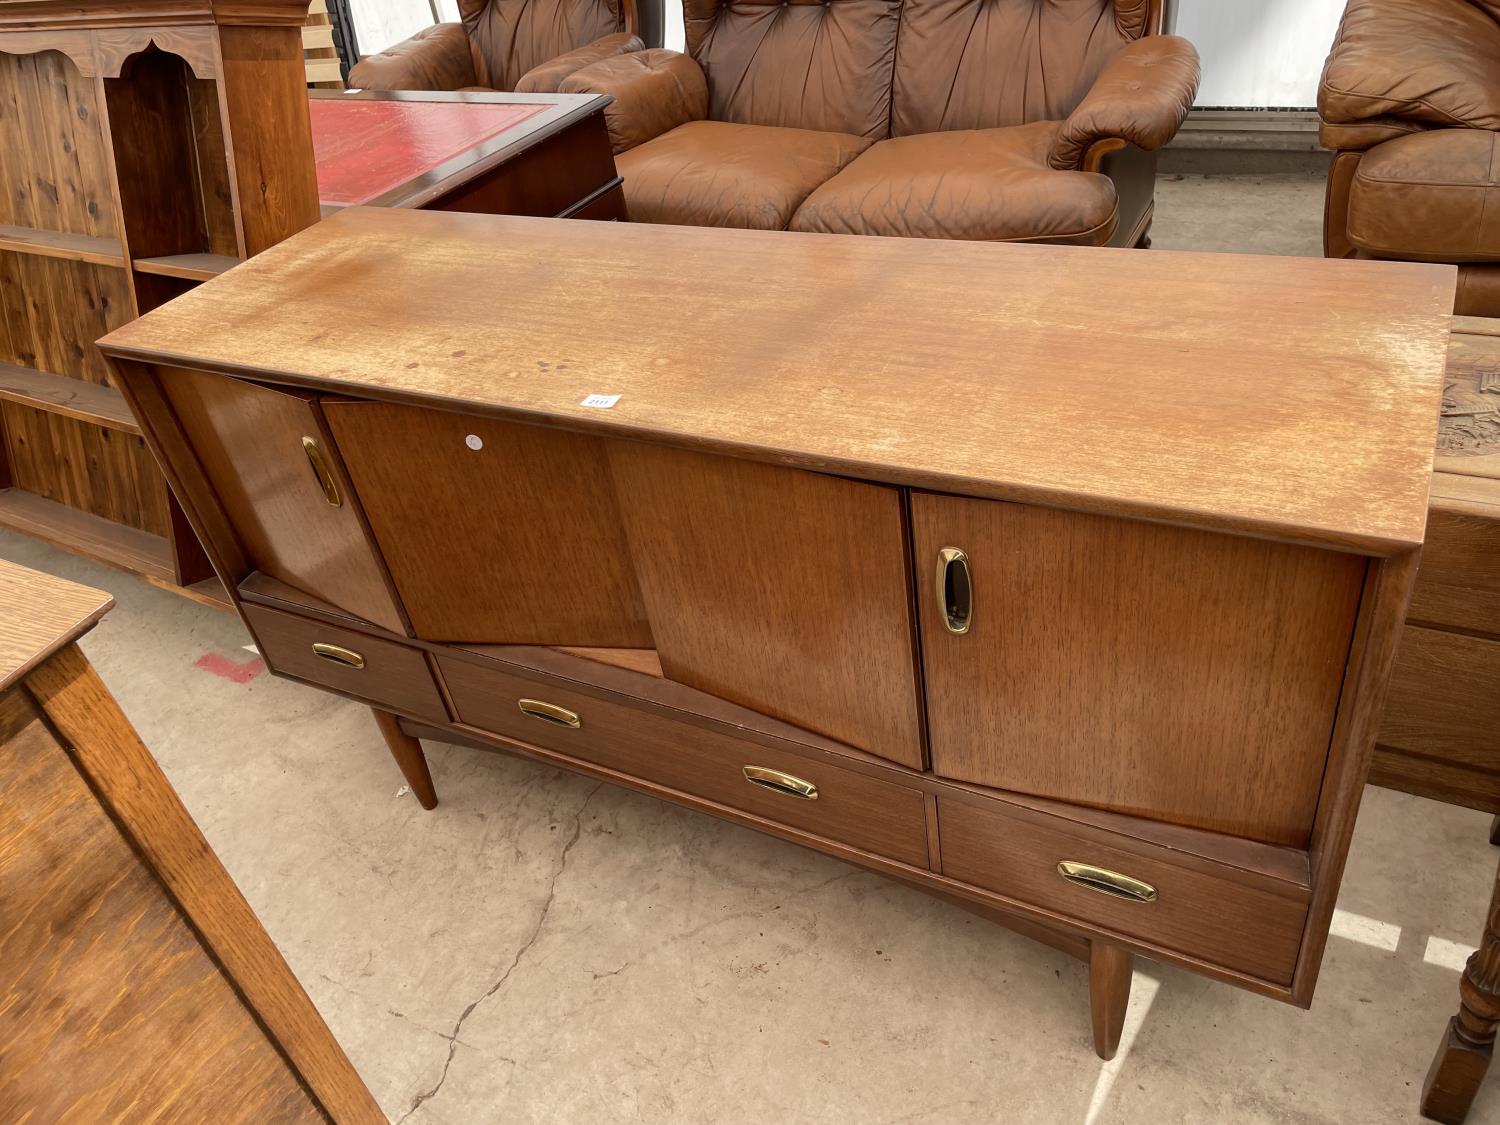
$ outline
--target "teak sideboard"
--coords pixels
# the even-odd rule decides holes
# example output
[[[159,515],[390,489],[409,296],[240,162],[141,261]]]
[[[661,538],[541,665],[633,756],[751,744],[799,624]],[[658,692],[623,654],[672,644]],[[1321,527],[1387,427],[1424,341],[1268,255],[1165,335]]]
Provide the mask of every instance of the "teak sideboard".
[[[274,672],[368,703],[422,804],[437,802],[417,735],[523,753],[701,809],[874,869],[974,909],[1089,961],[1096,1050],[1109,1058],[1120,1033],[1136,953],[1297,1004],[1310,1004],[1423,533],[1454,282],[1452,267],[703,230],[352,208],[102,340],[143,431]],[[1337,443],[1315,438],[1354,401],[1363,409]]]

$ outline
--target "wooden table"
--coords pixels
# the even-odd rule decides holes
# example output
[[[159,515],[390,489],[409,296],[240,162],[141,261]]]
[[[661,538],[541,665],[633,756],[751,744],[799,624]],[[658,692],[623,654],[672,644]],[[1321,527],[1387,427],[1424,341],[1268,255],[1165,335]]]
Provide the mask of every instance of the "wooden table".
[[[603,114],[611,99],[603,95],[353,91],[311,91],[309,95],[320,199],[325,215],[349,205],[364,205],[587,219],[625,219],[625,208]]]
[[[110,595],[0,561],[0,786],[5,808],[0,827],[0,1121],[46,1121],[385,1122],[384,1117],[267,935],[76,642],[114,605]]]
[[[1300,1006],[1311,1001],[1424,527],[1454,273],[1437,266],[866,238],[350,208],[103,340],[101,347],[272,671],[370,704],[419,800],[436,803],[417,735],[527,755],[722,816],[965,903],[1089,961],[1095,1050],[1115,1051],[1137,953]],[[1363,394],[1382,406],[1309,457],[1328,415]]]
[[[1500,698],[1500,321],[1457,317],[1451,337],[1442,424],[1434,463],[1426,544],[1387,699],[1371,780],[1378,785],[1500,814],[1500,729],[1495,704]],[[1357,409],[1341,417],[1342,424],[1355,424]]]

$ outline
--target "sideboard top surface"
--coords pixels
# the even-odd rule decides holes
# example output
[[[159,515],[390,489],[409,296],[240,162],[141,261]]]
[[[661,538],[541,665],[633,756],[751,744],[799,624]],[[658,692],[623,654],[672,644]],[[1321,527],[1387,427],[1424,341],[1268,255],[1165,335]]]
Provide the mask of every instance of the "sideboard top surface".
[[[1174,522],[1388,555],[1422,542],[1456,271],[1451,266],[755,232],[354,208],[298,234],[105,338],[108,353],[699,447],[898,484]],[[581,405],[591,395],[620,396],[608,409]]]
[[[114,604],[114,598],[107,593],[0,559],[0,691],[10,687],[48,657],[89,630]]]

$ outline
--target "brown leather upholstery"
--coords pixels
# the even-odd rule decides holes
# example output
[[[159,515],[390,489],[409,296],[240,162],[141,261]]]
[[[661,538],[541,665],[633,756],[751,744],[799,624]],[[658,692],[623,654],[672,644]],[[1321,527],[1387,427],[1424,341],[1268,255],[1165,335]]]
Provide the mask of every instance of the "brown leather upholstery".
[[[683,0],[688,54],[672,65],[661,57],[607,60],[574,73],[561,88],[615,96],[611,127],[632,219],[658,222],[764,224],[774,215],[802,230],[846,230],[942,237],[1134,242],[1146,230],[1151,210],[1149,150],[1170,141],[1194,97],[1198,76],[1196,52],[1182,39],[1159,36],[1159,0]],[[841,160],[784,152],[754,130],[800,130],[877,143],[843,172]],[[707,111],[698,112],[697,90],[685,67],[701,74]],[[1111,175],[1128,169],[1130,188],[1121,195]],[[703,127],[715,123],[745,126],[734,133]],[[824,179],[807,185],[805,177],[820,167]],[[729,162],[722,176],[706,165]],[[1103,157],[1124,142],[1137,147]]]
[[[1325,218],[1325,252],[1331,256],[1446,262],[1461,265],[1458,308],[1472,315],[1500,316],[1500,282],[1491,263],[1500,262],[1500,3],[1495,0],[1350,0],[1323,74],[1319,95],[1322,142],[1339,150],[1330,169]]]
[[[856,158],[869,144],[866,139],[846,134],[711,121],[693,121],[617,156],[618,169],[629,189],[627,205],[632,221],[779,230],[786,229],[798,207],[819,186]]]
[[[605,111],[614,150],[618,154],[661,135],[686,122],[707,117],[708,93],[703,71],[686,56],[664,49],[650,49],[620,56],[588,68],[587,74],[572,74],[559,85],[560,92],[606,94],[614,99]]]
[[[530,69],[513,85],[516,92],[546,93],[558,92],[562,82],[578,70],[608,58],[627,55],[644,49],[644,42],[637,36],[624,31],[604,36],[586,45],[561,54]]]
[[[1140,0],[1113,4],[1082,0],[927,0],[902,6],[901,45],[895,70],[891,132],[898,136],[952,129],[982,129],[1064,118],[1079,104],[1104,66],[1123,46],[1143,36],[1148,5]]]
[[[949,131],[893,138],[879,142],[811,194],[794,216],[790,229],[810,232],[951,238],[973,240],[1040,240],[1097,244],[1108,241],[1118,221],[1117,196],[1107,176],[1052,169],[1046,159],[1061,126],[1055,121],[976,131]]]
[[[1175,136],[1190,109],[1200,76],[1198,57],[1180,38],[1156,36],[1130,43],[1111,58],[1077,107],[1070,113],[1056,136],[1047,161],[1055,169],[1081,168],[1088,147],[1099,141],[1120,137],[1146,150],[1158,150]]]
[[[1355,172],[1349,196],[1348,232],[1351,243],[1373,256],[1392,259],[1446,262],[1500,261],[1500,134],[1472,129],[1444,129],[1416,134],[1383,143],[1365,155]]]
[[[380,90],[453,90],[476,88],[510,91],[553,92],[562,80],[577,70],[611,56],[641,49],[633,0],[458,0],[461,23],[436,25],[376,55],[366,57],[350,70],[349,83],[352,87]]]
[[[377,54],[365,57],[350,70],[349,83],[350,87],[380,90],[410,89],[415,90],[457,90],[478,85],[479,81],[469,39],[462,26],[456,23],[444,23],[431,26]]]

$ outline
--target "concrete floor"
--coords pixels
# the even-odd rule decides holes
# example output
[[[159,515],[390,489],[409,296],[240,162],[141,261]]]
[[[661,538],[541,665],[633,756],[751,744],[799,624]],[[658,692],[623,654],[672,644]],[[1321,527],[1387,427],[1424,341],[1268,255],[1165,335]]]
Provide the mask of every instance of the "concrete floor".
[[[121,604],[83,644],[391,1119],[416,1123],[807,1122],[1275,1123],[1416,1121],[1416,1098],[1438,1037],[1457,1000],[1458,969],[1479,933],[1497,857],[1483,815],[1373,788],[1367,792],[1314,1007],[1309,1013],[1149,962],[1137,972],[1124,1047],[1109,1065],[1091,1053],[1084,971],[1070,959],[877,876],[726,823],[533,763],[438,745],[428,750],[443,805],[428,815],[407,795],[365,709],[262,673],[237,620],[15,536],[0,533],[0,556],[112,590]],[[1157,246],[1317,254],[1322,183],[1300,177],[1224,180],[1189,177],[1161,183]],[[1469,1120],[1500,1122],[1500,1073]]]

